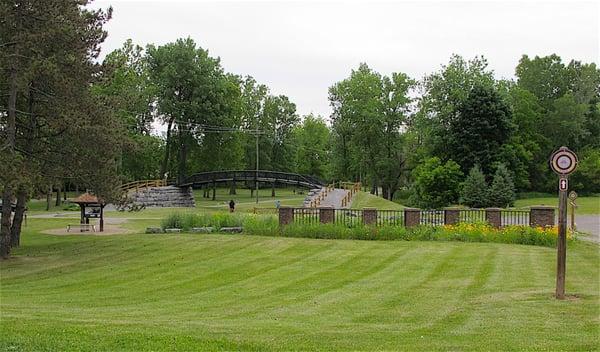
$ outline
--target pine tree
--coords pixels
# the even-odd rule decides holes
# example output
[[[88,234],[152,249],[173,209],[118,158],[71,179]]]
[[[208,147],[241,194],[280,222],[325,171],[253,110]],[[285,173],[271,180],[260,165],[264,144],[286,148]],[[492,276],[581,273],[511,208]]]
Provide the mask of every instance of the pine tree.
[[[490,188],[488,198],[493,206],[504,208],[513,205],[515,198],[515,187],[510,173],[504,164],[499,164],[497,168]]]
[[[475,165],[470,171],[462,187],[460,198],[460,203],[470,207],[477,208],[481,208],[489,206],[490,204],[488,196],[488,186],[486,182],[485,177],[478,165]]]

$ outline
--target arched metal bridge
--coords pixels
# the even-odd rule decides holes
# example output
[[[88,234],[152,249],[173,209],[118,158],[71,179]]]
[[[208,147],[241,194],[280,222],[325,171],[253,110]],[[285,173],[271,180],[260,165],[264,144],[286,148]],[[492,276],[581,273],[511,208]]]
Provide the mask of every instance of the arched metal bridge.
[[[272,183],[294,185],[299,187],[314,188],[322,188],[326,183],[322,180],[313,176],[275,171],[257,170],[232,170],[230,171],[218,171],[197,173],[188,177],[183,181],[176,185],[180,187],[198,187],[220,183],[233,182],[253,182]]]

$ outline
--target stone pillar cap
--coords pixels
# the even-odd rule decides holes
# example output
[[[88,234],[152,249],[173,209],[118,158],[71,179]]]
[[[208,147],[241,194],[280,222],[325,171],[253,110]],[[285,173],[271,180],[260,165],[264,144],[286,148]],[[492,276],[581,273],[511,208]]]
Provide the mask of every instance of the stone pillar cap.
[[[543,210],[553,210],[557,208],[556,206],[548,206],[543,205],[539,206],[531,206],[530,209]]]
[[[489,208],[485,208],[486,212],[488,210],[496,211],[500,211],[504,209],[503,208],[491,207]]]

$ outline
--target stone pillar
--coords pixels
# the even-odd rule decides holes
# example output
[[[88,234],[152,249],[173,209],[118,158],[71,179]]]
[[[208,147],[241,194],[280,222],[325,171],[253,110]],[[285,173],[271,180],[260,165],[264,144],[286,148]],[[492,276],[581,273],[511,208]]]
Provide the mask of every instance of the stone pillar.
[[[420,209],[412,208],[405,208],[404,211],[404,217],[405,225],[406,227],[410,227],[420,225]]]
[[[326,207],[328,208],[319,208],[319,215],[320,223],[326,224],[327,223],[333,223],[334,221],[335,210],[331,207]]]
[[[554,226],[555,224],[555,208],[547,206],[538,206],[536,207],[531,207],[530,212],[530,226],[534,227],[541,226],[541,227]]]
[[[492,226],[496,228],[502,227],[501,226],[501,208],[486,208],[485,211],[485,217],[487,222]]]
[[[454,225],[459,223],[460,221],[460,209],[458,208],[447,208],[445,209],[444,210],[444,224],[447,225]]]
[[[279,210],[279,225],[281,226],[291,224],[293,221],[293,216],[294,208],[290,207],[280,207]]]
[[[376,225],[377,223],[377,209],[373,208],[364,208],[362,213],[363,219],[363,224],[366,225]]]

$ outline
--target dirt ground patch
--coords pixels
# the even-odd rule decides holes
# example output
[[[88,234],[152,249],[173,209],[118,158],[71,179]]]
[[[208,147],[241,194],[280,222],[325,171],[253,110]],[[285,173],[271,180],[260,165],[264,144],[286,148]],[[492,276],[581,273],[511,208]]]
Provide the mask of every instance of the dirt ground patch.
[[[95,236],[116,235],[125,234],[129,234],[134,232],[133,230],[127,229],[115,224],[105,224],[103,232],[98,232],[88,231],[82,232],[78,229],[74,229],[67,233],[67,228],[66,226],[62,228],[43,231],[42,233],[46,234],[55,235],[83,235],[88,236],[90,235]],[[96,226],[97,230],[99,227],[97,224]]]

